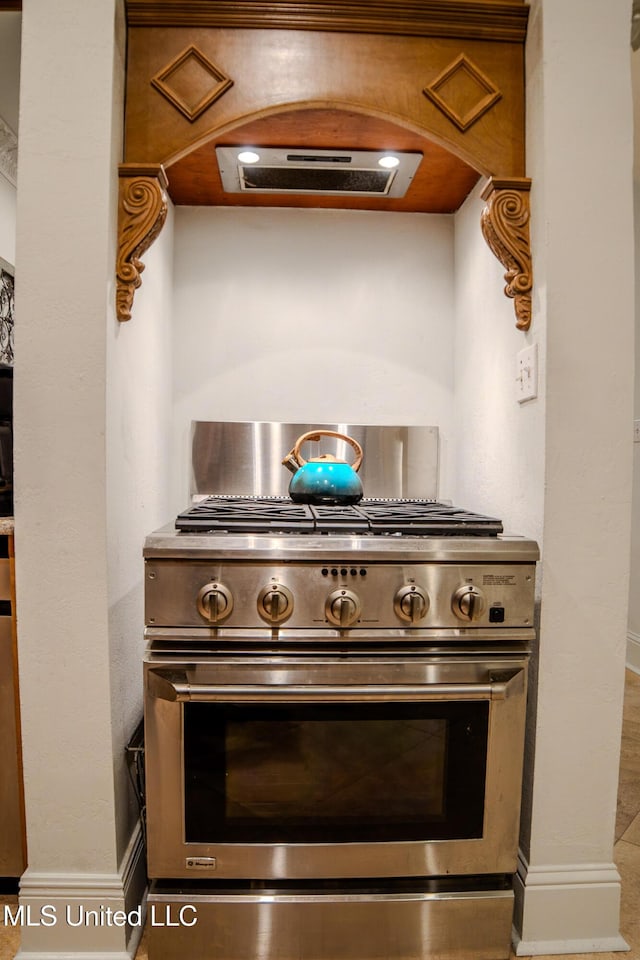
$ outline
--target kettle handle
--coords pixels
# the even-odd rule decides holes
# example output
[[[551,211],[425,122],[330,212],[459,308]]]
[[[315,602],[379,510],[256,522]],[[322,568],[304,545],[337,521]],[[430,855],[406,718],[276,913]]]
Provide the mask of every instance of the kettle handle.
[[[360,444],[353,438],[334,431],[326,430],[315,430],[304,434],[297,440],[291,452],[287,456],[284,462],[290,457],[297,461],[300,467],[305,465],[307,461],[300,456],[300,448],[306,441],[319,441],[322,436],[334,437],[345,441],[353,447],[356,452],[356,456],[351,466],[356,473],[360,468],[363,458],[363,450]]]

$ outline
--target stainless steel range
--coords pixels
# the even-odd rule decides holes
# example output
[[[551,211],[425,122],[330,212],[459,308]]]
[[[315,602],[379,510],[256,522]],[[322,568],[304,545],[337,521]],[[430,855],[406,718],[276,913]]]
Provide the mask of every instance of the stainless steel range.
[[[284,960],[400,960],[509,957],[518,833],[528,656],[533,627],[536,543],[503,534],[500,522],[434,501],[414,498],[368,498],[356,506],[294,504],[282,497],[214,496],[196,504],[145,542],[146,624],[145,701],[148,861],[152,908],[168,921],[150,928],[149,960],[175,960],[179,957]]]

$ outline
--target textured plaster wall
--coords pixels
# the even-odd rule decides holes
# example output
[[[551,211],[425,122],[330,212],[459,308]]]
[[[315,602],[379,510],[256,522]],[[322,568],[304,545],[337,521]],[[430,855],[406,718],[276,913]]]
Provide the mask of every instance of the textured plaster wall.
[[[537,323],[527,335],[516,329],[513,303],[503,295],[504,269],[490,251],[481,234],[480,219],[484,204],[477,188],[455,217],[455,434],[456,440],[455,501],[473,509],[501,517],[507,530],[540,540],[542,531],[543,501],[545,379],[544,374],[544,327]],[[519,404],[516,398],[516,359],[518,350],[536,343],[541,359],[538,398]]]
[[[545,502],[541,651],[532,844],[532,855],[545,863],[610,857],[614,818],[625,638],[631,484],[631,437],[634,352],[631,104],[628,60],[619,56],[628,46],[627,2],[596,3],[577,34],[574,25],[584,6],[577,0],[558,5],[546,0],[533,6],[541,19],[541,84],[530,84],[531,142],[544,145],[529,160],[534,178],[535,264],[539,296],[534,323],[546,329]],[[592,189],[606,169],[607,190]]]
[[[640,580],[640,444],[634,442],[634,477],[631,554],[631,572],[629,598],[629,639],[628,652],[629,660],[635,670],[640,671],[640,591],[638,587]],[[637,118],[640,117],[640,51],[634,51],[631,56],[631,68],[635,123],[634,130],[634,216],[635,238],[635,274],[636,286],[635,299],[636,331],[635,364],[636,371],[640,370],[640,123]],[[636,376],[634,402],[634,419],[640,419],[640,377]]]
[[[634,470],[631,551],[631,559],[628,624],[630,637],[630,643],[628,651],[630,660],[635,670],[640,670],[640,495],[640,443],[634,443],[633,448]],[[636,370],[640,370],[640,181],[636,178],[634,182],[635,271],[636,283],[635,305],[636,329],[635,364]],[[636,375],[633,417],[640,421],[640,378]],[[640,53],[633,57],[640,65]]]
[[[144,607],[142,546],[146,534],[167,522],[173,513],[169,504],[171,396],[171,309],[173,218],[172,210],[161,234],[145,256],[144,285],[137,291],[131,322],[109,325],[108,347],[107,486],[110,657],[114,763],[118,812],[128,811],[117,819],[118,849],[120,859],[138,814],[133,799],[125,763],[125,747],[142,714],[142,671]]]
[[[128,326],[120,326],[115,317],[115,271],[118,162],[121,158],[125,47],[124,4],[119,0],[89,4],[81,0],[24,0],[17,238],[15,437],[17,608],[29,867],[21,881],[21,900],[26,906],[57,902],[62,915],[71,896],[91,908],[107,903],[113,910],[140,904],[144,885],[144,864],[131,840],[138,819],[127,774],[124,747],[141,714],[143,547],[144,533],[166,520],[170,423],[170,320],[172,248],[171,223],[147,258],[150,273]],[[21,955],[127,957],[127,929],[105,925],[83,933],[61,922],[53,929],[27,928],[22,930]]]
[[[30,873],[114,873],[117,869],[111,706],[106,465],[106,328],[113,318],[115,174],[113,97],[118,58],[114,43],[115,1],[88,4],[77,0],[27,0],[24,4],[17,241],[17,303],[15,398],[16,566],[25,783]]]
[[[626,0],[585,5],[578,0],[538,0],[532,4],[527,49],[528,174],[533,178],[532,229],[536,291],[532,331],[544,340],[544,510],[539,653],[537,657],[536,722],[530,730],[527,781],[523,817],[524,895],[518,919],[522,952],[553,952],[564,942],[569,950],[618,948],[619,880],[612,864],[626,636],[632,456],[631,433],[634,363],[632,144],[631,91],[628,56],[630,5]]]

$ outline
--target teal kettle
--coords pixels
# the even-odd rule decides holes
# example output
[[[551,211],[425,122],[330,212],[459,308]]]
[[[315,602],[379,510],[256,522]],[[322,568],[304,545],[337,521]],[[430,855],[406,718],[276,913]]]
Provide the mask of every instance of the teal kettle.
[[[294,475],[289,486],[289,495],[295,503],[326,504],[356,504],[363,498],[363,487],[357,472],[362,464],[363,450],[359,443],[351,437],[329,430],[316,430],[302,435],[282,462]],[[339,460],[330,454],[324,454],[306,461],[300,454],[300,447],[307,441],[318,442],[323,435],[346,441],[354,448],[356,455],[352,464]]]

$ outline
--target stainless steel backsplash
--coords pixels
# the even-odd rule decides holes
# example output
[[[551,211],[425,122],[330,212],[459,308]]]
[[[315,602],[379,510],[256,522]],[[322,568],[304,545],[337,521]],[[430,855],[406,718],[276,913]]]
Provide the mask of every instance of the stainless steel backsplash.
[[[304,424],[296,423],[193,421],[192,426],[192,462],[191,495],[231,494],[269,496],[287,496],[291,473],[280,463],[301,435],[315,429],[327,429],[351,436],[361,444],[364,454],[360,475],[366,497],[438,498],[438,428],[433,426],[378,426],[355,424]],[[329,452],[351,463],[355,451],[343,441],[323,437],[320,441],[306,444],[302,452],[305,458]]]

